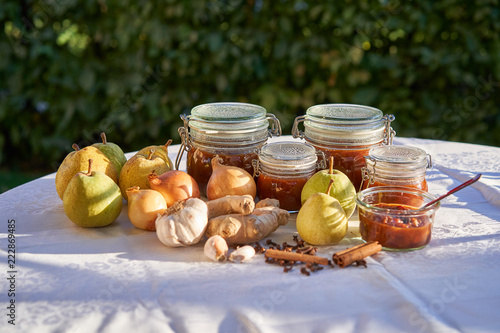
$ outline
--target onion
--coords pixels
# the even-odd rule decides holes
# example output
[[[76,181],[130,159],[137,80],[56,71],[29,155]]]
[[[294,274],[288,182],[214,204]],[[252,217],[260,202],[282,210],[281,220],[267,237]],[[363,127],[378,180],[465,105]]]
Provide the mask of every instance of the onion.
[[[149,182],[152,189],[161,193],[165,199],[168,207],[172,206],[175,202],[189,198],[200,198],[200,193],[199,188],[194,178],[185,172],[177,170],[173,170],[162,173],[159,177],[154,171],[148,175]]]
[[[167,204],[162,194],[157,191],[149,189],[142,189],[138,186],[128,187],[126,191],[128,198],[128,216],[133,225],[139,228],[151,231],[155,231],[155,222],[159,214],[163,214],[167,208]]]
[[[212,174],[207,184],[207,196],[209,200],[213,200],[230,195],[251,195],[255,200],[256,194],[256,184],[252,176],[248,172],[241,168],[233,166],[226,166],[221,164],[219,156],[215,156],[211,161],[212,167]]]

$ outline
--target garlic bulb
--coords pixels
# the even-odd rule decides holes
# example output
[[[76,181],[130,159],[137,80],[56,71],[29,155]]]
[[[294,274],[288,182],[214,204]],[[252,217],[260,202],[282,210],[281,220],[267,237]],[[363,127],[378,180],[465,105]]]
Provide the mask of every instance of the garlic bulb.
[[[138,186],[134,186],[127,189],[126,191],[128,198],[128,217],[133,225],[139,228],[151,231],[155,231],[155,222],[159,214],[163,214],[167,210],[167,205],[162,194],[154,190],[148,189],[142,189]]]
[[[159,239],[164,245],[172,247],[186,246],[195,244],[199,242],[203,236],[208,224],[208,209],[206,203],[200,199],[196,198],[190,198],[184,201],[180,201],[176,203],[163,214],[158,216],[156,220],[156,232]]]
[[[204,246],[204,252],[207,257],[214,261],[222,262],[227,259],[228,247],[227,243],[224,238],[218,235],[214,235],[207,240]]]
[[[256,196],[256,184],[254,179],[248,172],[241,168],[233,166],[226,166],[221,164],[221,159],[217,156],[211,159],[212,169],[212,174],[207,184],[207,196],[209,200],[217,199],[229,195],[244,195],[248,194],[255,198]]]
[[[185,172],[176,170],[172,170],[162,173],[161,175],[157,175],[154,171],[148,175],[149,182],[152,189],[158,191],[163,195],[168,206],[172,206],[175,202],[189,198],[200,198],[200,193],[199,188],[194,178]]]
[[[245,246],[240,247],[235,250],[230,254],[229,259],[230,261],[237,262],[242,262],[251,259],[255,254],[256,253],[254,247],[253,247],[249,245],[245,245]]]

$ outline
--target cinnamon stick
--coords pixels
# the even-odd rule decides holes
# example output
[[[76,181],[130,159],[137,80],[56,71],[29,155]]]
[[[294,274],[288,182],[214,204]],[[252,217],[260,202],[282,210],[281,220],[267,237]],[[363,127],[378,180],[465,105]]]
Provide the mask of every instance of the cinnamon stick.
[[[323,265],[328,265],[328,259],[326,258],[314,255],[305,254],[293,252],[289,252],[272,249],[268,249],[265,253],[265,257],[275,259],[293,261],[299,261],[305,263],[315,263]]]
[[[332,261],[340,267],[343,268],[348,266],[354,262],[360,260],[377,253],[382,250],[382,246],[376,241],[366,243],[362,244],[334,253],[332,257]]]

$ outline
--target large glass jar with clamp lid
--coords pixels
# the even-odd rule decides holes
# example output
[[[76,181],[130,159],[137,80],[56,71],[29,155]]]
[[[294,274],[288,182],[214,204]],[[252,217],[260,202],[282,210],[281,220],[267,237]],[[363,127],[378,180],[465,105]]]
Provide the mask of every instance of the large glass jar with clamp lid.
[[[426,179],[426,170],[432,167],[432,161],[430,155],[420,148],[400,145],[392,145],[390,146],[380,146],[370,149],[368,156],[365,156],[366,166],[363,170],[363,175],[364,179],[363,188],[379,186],[403,186],[427,191],[428,187]]]
[[[321,152],[317,153],[314,147],[306,143],[298,142],[283,141],[265,144],[258,152],[258,159],[254,161],[255,176],[258,176],[257,183],[257,191],[260,199],[270,198],[277,199],[280,203],[280,208],[290,211],[298,211],[301,206],[301,193],[304,186],[308,179],[315,173],[318,168],[325,168],[324,154]],[[322,156],[318,160],[318,155]]]
[[[185,125],[179,128],[179,132],[182,142],[176,161],[176,168],[178,169],[183,153],[187,152],[186,164],[188,172],[197,182],[203,195],[206,193],[206,186],[212,173],[211,160],[216,154],[223,160],[223,164],[240,167],[252,174],[253,170],[252,161],[257,158],[257,150],[265,144],[268,138],[274,135],[281,136],[281,129],[279,121],[274,115],[266,112],[265,108],[253,104],[230,102],[224,103],[214,103],[204,104],[194,107],[191,111],[191,115],[180,115]]]
[[[390,124],[394,119],[394,115],[385,115],[378,109],[367,106],[351,104],[323,104],[310,107],[303,116],[296,117],[292,130],[293,138],[303,138],[318,150],[323,151],[327,159],[334,158],[334,168],[341,171],[347,175],[358,191],[362,182],[362,169],[365,165],[364,156],[368,155],[369,150],[373,147],[381,145],[391,145],[395,133]],[[304,122],[304,131],[298,130],[298,124]]]

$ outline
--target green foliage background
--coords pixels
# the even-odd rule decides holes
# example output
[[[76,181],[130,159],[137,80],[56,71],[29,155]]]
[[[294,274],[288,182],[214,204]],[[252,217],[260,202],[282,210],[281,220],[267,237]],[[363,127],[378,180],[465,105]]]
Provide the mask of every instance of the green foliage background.
[[[75,142],[83,146],[98,141],[100,131],[106,131],[109,141],[120,144],[125,151],[132,151],[153,143],[165,143],[170,137],[178,144],[179,115],[202,103],[221,101],[240,101],[262,105],[281,120],[285,135],[289,134],[294,119],[312,105],[324,103],[356,103],[374,106],[397,117],[393,125],[399,136],[405,136],[500,145],[500,12],[497,0],[461,1],[457,0],[425,1],[310,1],[204,0],[189,1],[73,0],[6,0],[0,7],[0,25],[3,29],[0,47],[0,164],[15,167],[54,171]]]

